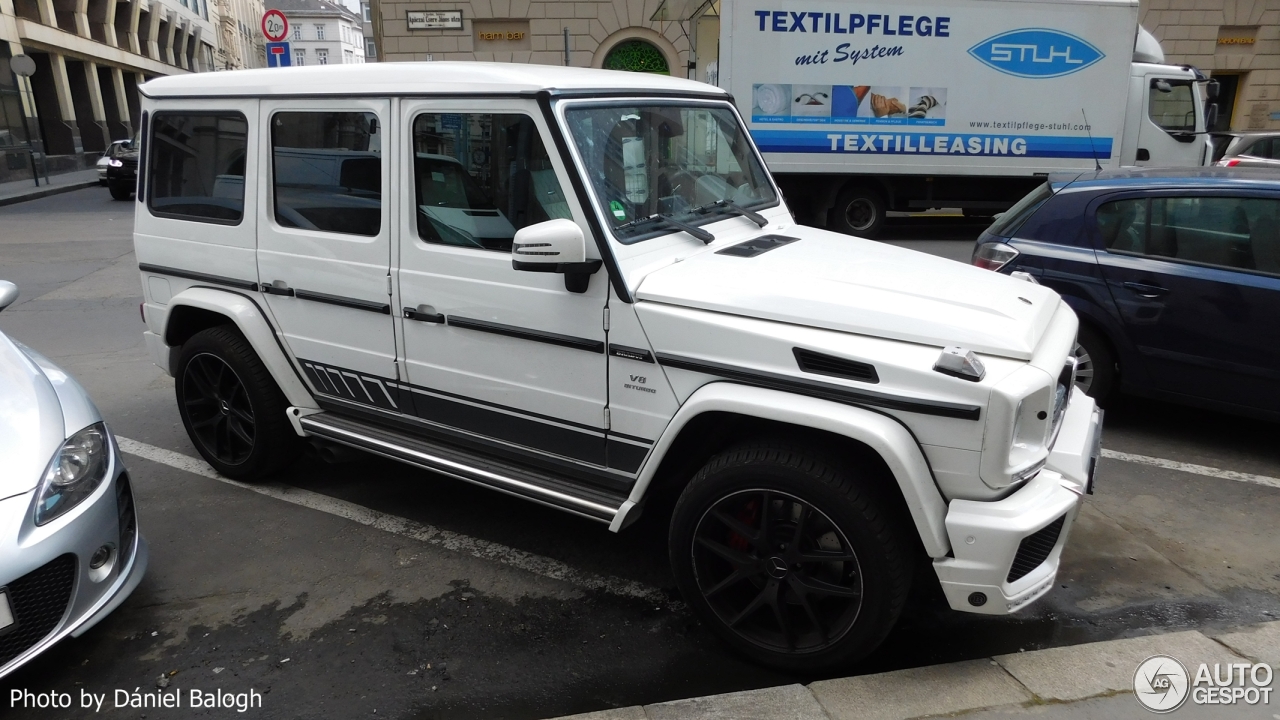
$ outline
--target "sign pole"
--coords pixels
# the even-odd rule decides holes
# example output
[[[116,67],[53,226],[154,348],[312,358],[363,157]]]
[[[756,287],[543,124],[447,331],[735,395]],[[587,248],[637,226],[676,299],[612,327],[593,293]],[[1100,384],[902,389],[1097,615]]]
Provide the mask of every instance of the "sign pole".
[[[40,184],[40,174],[37,168],[35,158],[35,152],[39,151],[41,160],[40,166],[43,170],[46,185],[50,184],[47,168],[47,157],[43,135],[38,115],[38,109],[30,79],[36,71],[36,62],[30,57],[24,54],[10,57],[10,66],[13,73],[23,79],[21,84],[31,108],[31,115],[35,122],[35,135],[37,140],[33,143],[28,137],[28,143],[32,145],[32,150],[30,159],[35,183],[38,188]]]

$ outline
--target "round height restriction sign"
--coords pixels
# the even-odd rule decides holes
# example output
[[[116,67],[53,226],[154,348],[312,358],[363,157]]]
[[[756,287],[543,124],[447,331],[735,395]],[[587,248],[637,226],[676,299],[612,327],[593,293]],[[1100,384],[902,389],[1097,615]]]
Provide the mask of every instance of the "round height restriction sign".
[[[267,40],[273,42],[280,42],[284,40],[288,32],[288,21],[282,12],[275,9],[271,9],[264,13],[261,24],[262,30]]]

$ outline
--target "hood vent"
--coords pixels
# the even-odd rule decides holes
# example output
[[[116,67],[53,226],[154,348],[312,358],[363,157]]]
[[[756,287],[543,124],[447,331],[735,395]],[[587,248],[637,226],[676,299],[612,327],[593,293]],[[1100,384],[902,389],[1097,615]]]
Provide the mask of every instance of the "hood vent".
[[[745,242],[730,246],[716,252],[718,254],[749,258],[754,257],[773,249],[795,242],[800,238],[772,234],[757,237]]]
[[[805,349],[792,348],[800,369],[805,372],[830,376],[871,383],[878,383],[878,376],[874,366],[868,363],[831,356]]]

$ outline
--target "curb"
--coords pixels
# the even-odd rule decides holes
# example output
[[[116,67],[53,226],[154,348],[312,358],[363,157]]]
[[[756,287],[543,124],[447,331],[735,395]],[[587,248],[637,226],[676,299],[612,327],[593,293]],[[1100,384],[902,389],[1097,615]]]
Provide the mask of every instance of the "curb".
[[[1018,716],[1024,711],[1044,715],[1047,706],[1069,710],[1072,703],[1132,695],[1134,672],[1143,660],[1155,654],[1172,655],[1187,664],[1248,662],[1280,665],[1280,621],[1242,627],[1210,636],[1196,630],[1046,649],[877,674],[760,689],[595,712],[563,717],[557,720],[747,720],[781,718],[792,720],[905,720],[991,709]],[[1137,710],[1137,701],[1126,699]]]
[[[84,181],[62,185],[50,186],[42,186],[29,192],[4,197],[0,197],[0,206],[5,206],[83,189],[98,186],[99,182],[95,179],[90,181]]]

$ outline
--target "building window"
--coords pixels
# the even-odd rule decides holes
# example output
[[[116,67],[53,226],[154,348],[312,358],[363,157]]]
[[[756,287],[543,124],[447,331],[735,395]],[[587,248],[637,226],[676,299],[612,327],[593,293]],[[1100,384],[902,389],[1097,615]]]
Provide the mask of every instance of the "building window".
[[[296,49],[294,55],[294,66],[305,66],[306,62],[306,53],[305,49]]]
[[[376,58],[376,46],[374,38],[365,38],[365,57],[371,59]]]
[[[272,134],[275,220],[279,225],[362,236],[377,236],[381,227],[381,144],[376,115],[365,112],[280,112],[273,115]]]
[[[645,41],[636,39],[621,42],[610,50],[603,63],[603,67],[607,69],[662,74],[670,74],[669,68],[666,58],[658,48]]]
[[[372,22],[370,4],[368,3],[362,3],[361,7],[362,11],[362,18],[364,22]]]
[[[344,53],[343,62],[345,64],[354,64],[354,55],[353,51],[349,50],[344,50],[343,53]]]
[[[316,52],[317,60],[317,64],[322,65],[327,65],[328,54],[327,49],[317,49]]]
[[[316,40],[325,40],[325,26],[322,24],[315,24]]]
[[[247,133],[247,120],[239,113],[212,113],[206,114],[162,113],[154,116],[149,151],[148,205],[154,215],[187,220],[239,225],[243,213],[244,179]]]
[[[293,33],[293,39],[296,41],[300,41],[303,39],[302,34],[301,26],[295,26]]]

